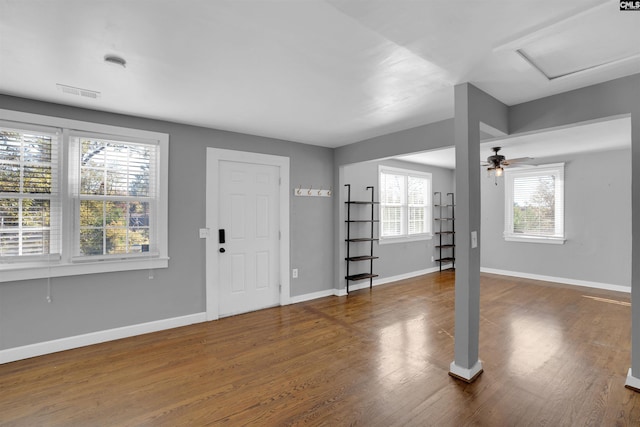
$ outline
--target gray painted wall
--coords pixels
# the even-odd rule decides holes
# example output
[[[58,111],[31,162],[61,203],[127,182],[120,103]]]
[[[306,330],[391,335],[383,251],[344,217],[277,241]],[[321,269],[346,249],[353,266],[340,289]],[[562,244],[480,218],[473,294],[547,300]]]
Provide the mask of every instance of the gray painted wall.
[[[0,283],[0,349],[6,349],[55,339],[202,312],[205,308],[205,243],[198,235],[198,229],[205,226],[205,192],[206,148],[213,147],[257,152],[289,157],[291,188],[300,184],[333,187],[333,150],[326,148],[223,131],[82,109],[0,95],[0,108],[167,133],[170,137],[169,188],[169,268],[156,270],[154,279],[149,280],[147,271],[122,272],[57,278],[51,279],[53,303],[46,303],[46,279]],[[333,288],[334,271],[333,238],[331,232],[334,228],[333,203],[325,198],[301,198],[292,196],[290,208],[291,266],[299,269],[300,278],[291,280],[291,297]]]
[[[384,160],[380,161],[364,162],[345,166],[343,172],[344,184],[351,184],[352,200],[370,200],[371,195],[370,191],[366,191],[366,187],[372,185],[376,187],[375,201],[379,201],[378,175],[378,166],[383,165],[431,173],[433,190],[445,193],[453,191],[453,171],[446,169],[393,160]],[[374,255],[381,257],[374,261],[374,272],[382,279],[435,267],[437,263],[431,262],[431,258],[435,253],[434,247],[437,243],[437,236],[432,239],[414,242],[382,244],[374,243]],[[342,231],[340,241],[343,242],[342,246],[346,248],[344,242],[346,231],[344,223],[345,216],[340,227]],[[362,235],[368,235],[370,230],[366,228],[370,224],[362,224]],[[343,203],[346,199],[346,190],[342,190],[341,197]],[[375,237],[380,236],[377,223],[375,229]],[[352,225],[352,230],[358,232],[357,228]],[[376,208],[375,217],[378,220],[378,212]],[[361,263],[366,265],[364,271],[368,268],[368,263]],[[341,279],[344,283],[344,273]],[[368,250],[368,245],[363,247]],[[343,263],[343,268],[347,264]]]
[[[482,193],[482,226],[483,243],[481,249],[481,267],[531,274],[631,287],[631,172],[630,149],[622,150],[539,159],[535,162],[541,164],[565,162],[565,230],[568,241],[563,245],[515,242],[508,242],[503,239],[504,223],[504,180],[500,180],[496,186],[493,179],[481,173]]]

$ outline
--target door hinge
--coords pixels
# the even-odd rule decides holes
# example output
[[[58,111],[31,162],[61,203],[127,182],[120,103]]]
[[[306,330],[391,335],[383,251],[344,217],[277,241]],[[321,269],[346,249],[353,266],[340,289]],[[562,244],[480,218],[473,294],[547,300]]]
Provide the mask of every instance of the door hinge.
[[[278,234],[278,239],[281,240],[281,231],[279,231]]]

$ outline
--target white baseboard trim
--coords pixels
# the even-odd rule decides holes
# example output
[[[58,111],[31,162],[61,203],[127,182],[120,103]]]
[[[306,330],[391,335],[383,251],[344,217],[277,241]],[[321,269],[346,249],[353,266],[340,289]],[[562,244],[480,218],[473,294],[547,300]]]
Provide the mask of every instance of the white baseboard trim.
[[[134,336],[204,322],[206,321],[206,313],[203,312],[184,316],[144,323],[90,333],[12,348],[0,350],[0,364],[6,363],[52,353]]]
[[[640,393],[640,379],[637,378],[632,375],[632,370],[633,369],[629,368],[627,377],[625,383],[625,387],[632,389],[635,391],[639,391]]]
[[[325,290],[307,294],[296,296],[290,298],[290,304],[293,304],[312,300],[335,295],[335,289],[329,289]]]
[[[467,382],[471,382],[475,380],[477,376],[483,372],[483,367],[482,363],[479,359],[470,369],[459,367],[461,366],[456,365],[455,361],[451,362],[449,374],[455,377]]]
[[[563,278],[526,273],[481,267],[481,272],[493,274],[517,277],[550,282],[600,289],[629,293],[631,292],[631,287],[626,286],[579,280],[567,278]]]
[[[441,269],[438,267],[433,267],[431,268],[405,273],[398,275],[375,279],[372,282],[372,286],[377,286],[423,275],[437,272]],[[363,281],[363,282],[351,285],[350,286],[351,291],[369,288],[369,281]],[[335,296],[347,296],[346,289],[338,289],[333,291]],[[452,268],[451,264],[442,265],[442,270]]]

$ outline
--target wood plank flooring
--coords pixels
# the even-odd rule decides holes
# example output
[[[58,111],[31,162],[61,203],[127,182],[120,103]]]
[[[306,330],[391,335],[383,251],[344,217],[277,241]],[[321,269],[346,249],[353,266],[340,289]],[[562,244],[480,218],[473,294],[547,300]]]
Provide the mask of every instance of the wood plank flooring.
[[[290,425],[365,426],[584,426],[640,425],[640,394],[623,387],[630,362],[630,299],[628,294],[558,286],[548,283],[482,274],[480,355],[485,371],[474,384],[466,384],[447,375],[453,356],[454,310],[454,272],[448,271],[354,292],[347,297],[331,297],[53,354],[0,366],[0,426],[196,426],[217,425],[286,426]]]

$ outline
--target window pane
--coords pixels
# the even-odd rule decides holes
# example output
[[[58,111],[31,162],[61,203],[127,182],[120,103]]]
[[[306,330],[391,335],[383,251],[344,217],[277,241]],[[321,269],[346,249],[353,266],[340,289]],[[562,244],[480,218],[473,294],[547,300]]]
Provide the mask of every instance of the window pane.
[[[80,205],[80,227],[98,227],[102,228],[104,226],[103,217],[104,203],[103,201],[83,200]]]
[[[0,192],[9,193],[20,193],[20,167],[17,165],[8,164],[4,164],[0,163]]]
[[[88,140],[82,140],[81,145],[81,166],[90,168],[91,167],[103,169],[104,165],[104,160],[105,156],[104,152],[106,145],[102,141]]]
[[[1,242],[0,256],[42,255],[50,253],[51,204],[58,192],[57,187],[53,180],[53,166],[56,161],[55,139],[54,133],[37,133],[17,130],[3,129],[0,133],[0,193],[5,193],[5,197],[0,199],[0,224]],[[23,197],[7,198],[6,193],[14,193]],[[35,198],[40,196],[46,199]]]
[[[22,255],[37,255],[49,253],[50,239],[50,231],[45,229],[41,230],[33,231],[24,231],[22,235]]]
[[[555,177],[551,175],[540,176],[514,177],[513,228],[514,233],[544,236],[555,235]]]
[[[400,207],[386,206],[381,209],[382,218],[381,222],[382,226],[382,236],[398,236],[402,234],[402,229],[401,225],[402,221],[402,208]]]
[[[422,178],[408,177],[408,201],[409,205],[426,205],[427,189],[427,180]]]
[[[419,172],[400,170],[396,173],[390,172],[384,172],[380,170],[380,201],[381,205],[380,212],[380,237],[404,237],[419,234],[427,234],[430,230],[430,215],[428,210],[431,202],[431,183],[429,174],[419,175]]]
[[[50,200],[22,199],[22,223],[23,227],[37,228],[50,227]]]
[[[417,234],[426,232],[426,209],[423,207],[409,207],[409,234]]]
[[[82,229],[80,232],[80,253],[85,256],[92,255],[104,255],[103,246],[103,234],[104,228],[99,228],[97,229]]]
[[[148,252],[149,244],[149,228],[150,202],[101,201],[82,200],[80,210],[81,234],[80,251],[82,255],[97,255]]]
[[[129,158],[129,173],[128,186],[129,195],[134,196],[150,196],[150,171],[151,151],[149,147],[135,145],[130,147]]]
[[[80,139],[82,162],[80,166],[81,176],[80,194],[95,199],[81,201],[80,226],[84,233],[81,239],[81,254],[92,255],[122,254],[149,251],[150,219],[153,204],[151,178],[150,174],[155,146],[108,140]],[[124,197],[145,199],[135,201],[113,200]]]
[[[24,166],[24,176],[23,193],[51,193],[51,166]]]
[[[4,231],[13,230],[17,231],[20,223],[19,210],[19,199],[0,199],[0,231]]]
[[[100,170],[87,168],[83,168],[81,171],[81,181],[80,185],[81,189],[81,194],[90,195],[103,195],[105,191],[104,182],[104,171]]]
[[[400,175],[394,175],[383,173],[381,181],[382,181],[381,196],[380,202],[384,204],[398,204],[402,203],[404,191],[404,176]]]
[[[115,195],[126,196],[128,188],[128,175],[125,173],[117,172],[113,172],[108,169],[106,177],[107,188],[106,193],[108,195]]]
[[[127,217],[128,203],[124,202],[116,201],[110,201],[105,203],[105,224],[108,226],[117,227],[121,227],[125,226]]]
[[[150,196],[150,179],[151,155],[154,147],[133,144],[117,143],[106,141],[82,140],[81,194],[92,195],[131,196],[141,196],[146,197]]]
[[[5,161],[19,161],[21,157],[21,153],[22,143],[21,134],[16,132],[6,131],[0,131],[0,162]]]
[[[49,253],[50,243],[50,201],[34,199],[0,199],[0,256],[40,255]]]
[[[52,160],[52,138],[48,136],[23,134],[24,152],[24,161],[29,162],[44,163],[49,164]]]
[[[0,256],[19,256],[19,242],[20,240],[18,231],[12,232],[7,232],[0,228]]]
[[[150,214],[148,202],[131,202],[129,208],[129,227],[149,227],[149,214]]]
[[[122,254],[127,253],[127,229],[118,227],[119,228],[106,228],[106,254]]]
[[[129,252],[131,253],[149,252],[149,232],[148,228],[131,228],[129,231]]]

